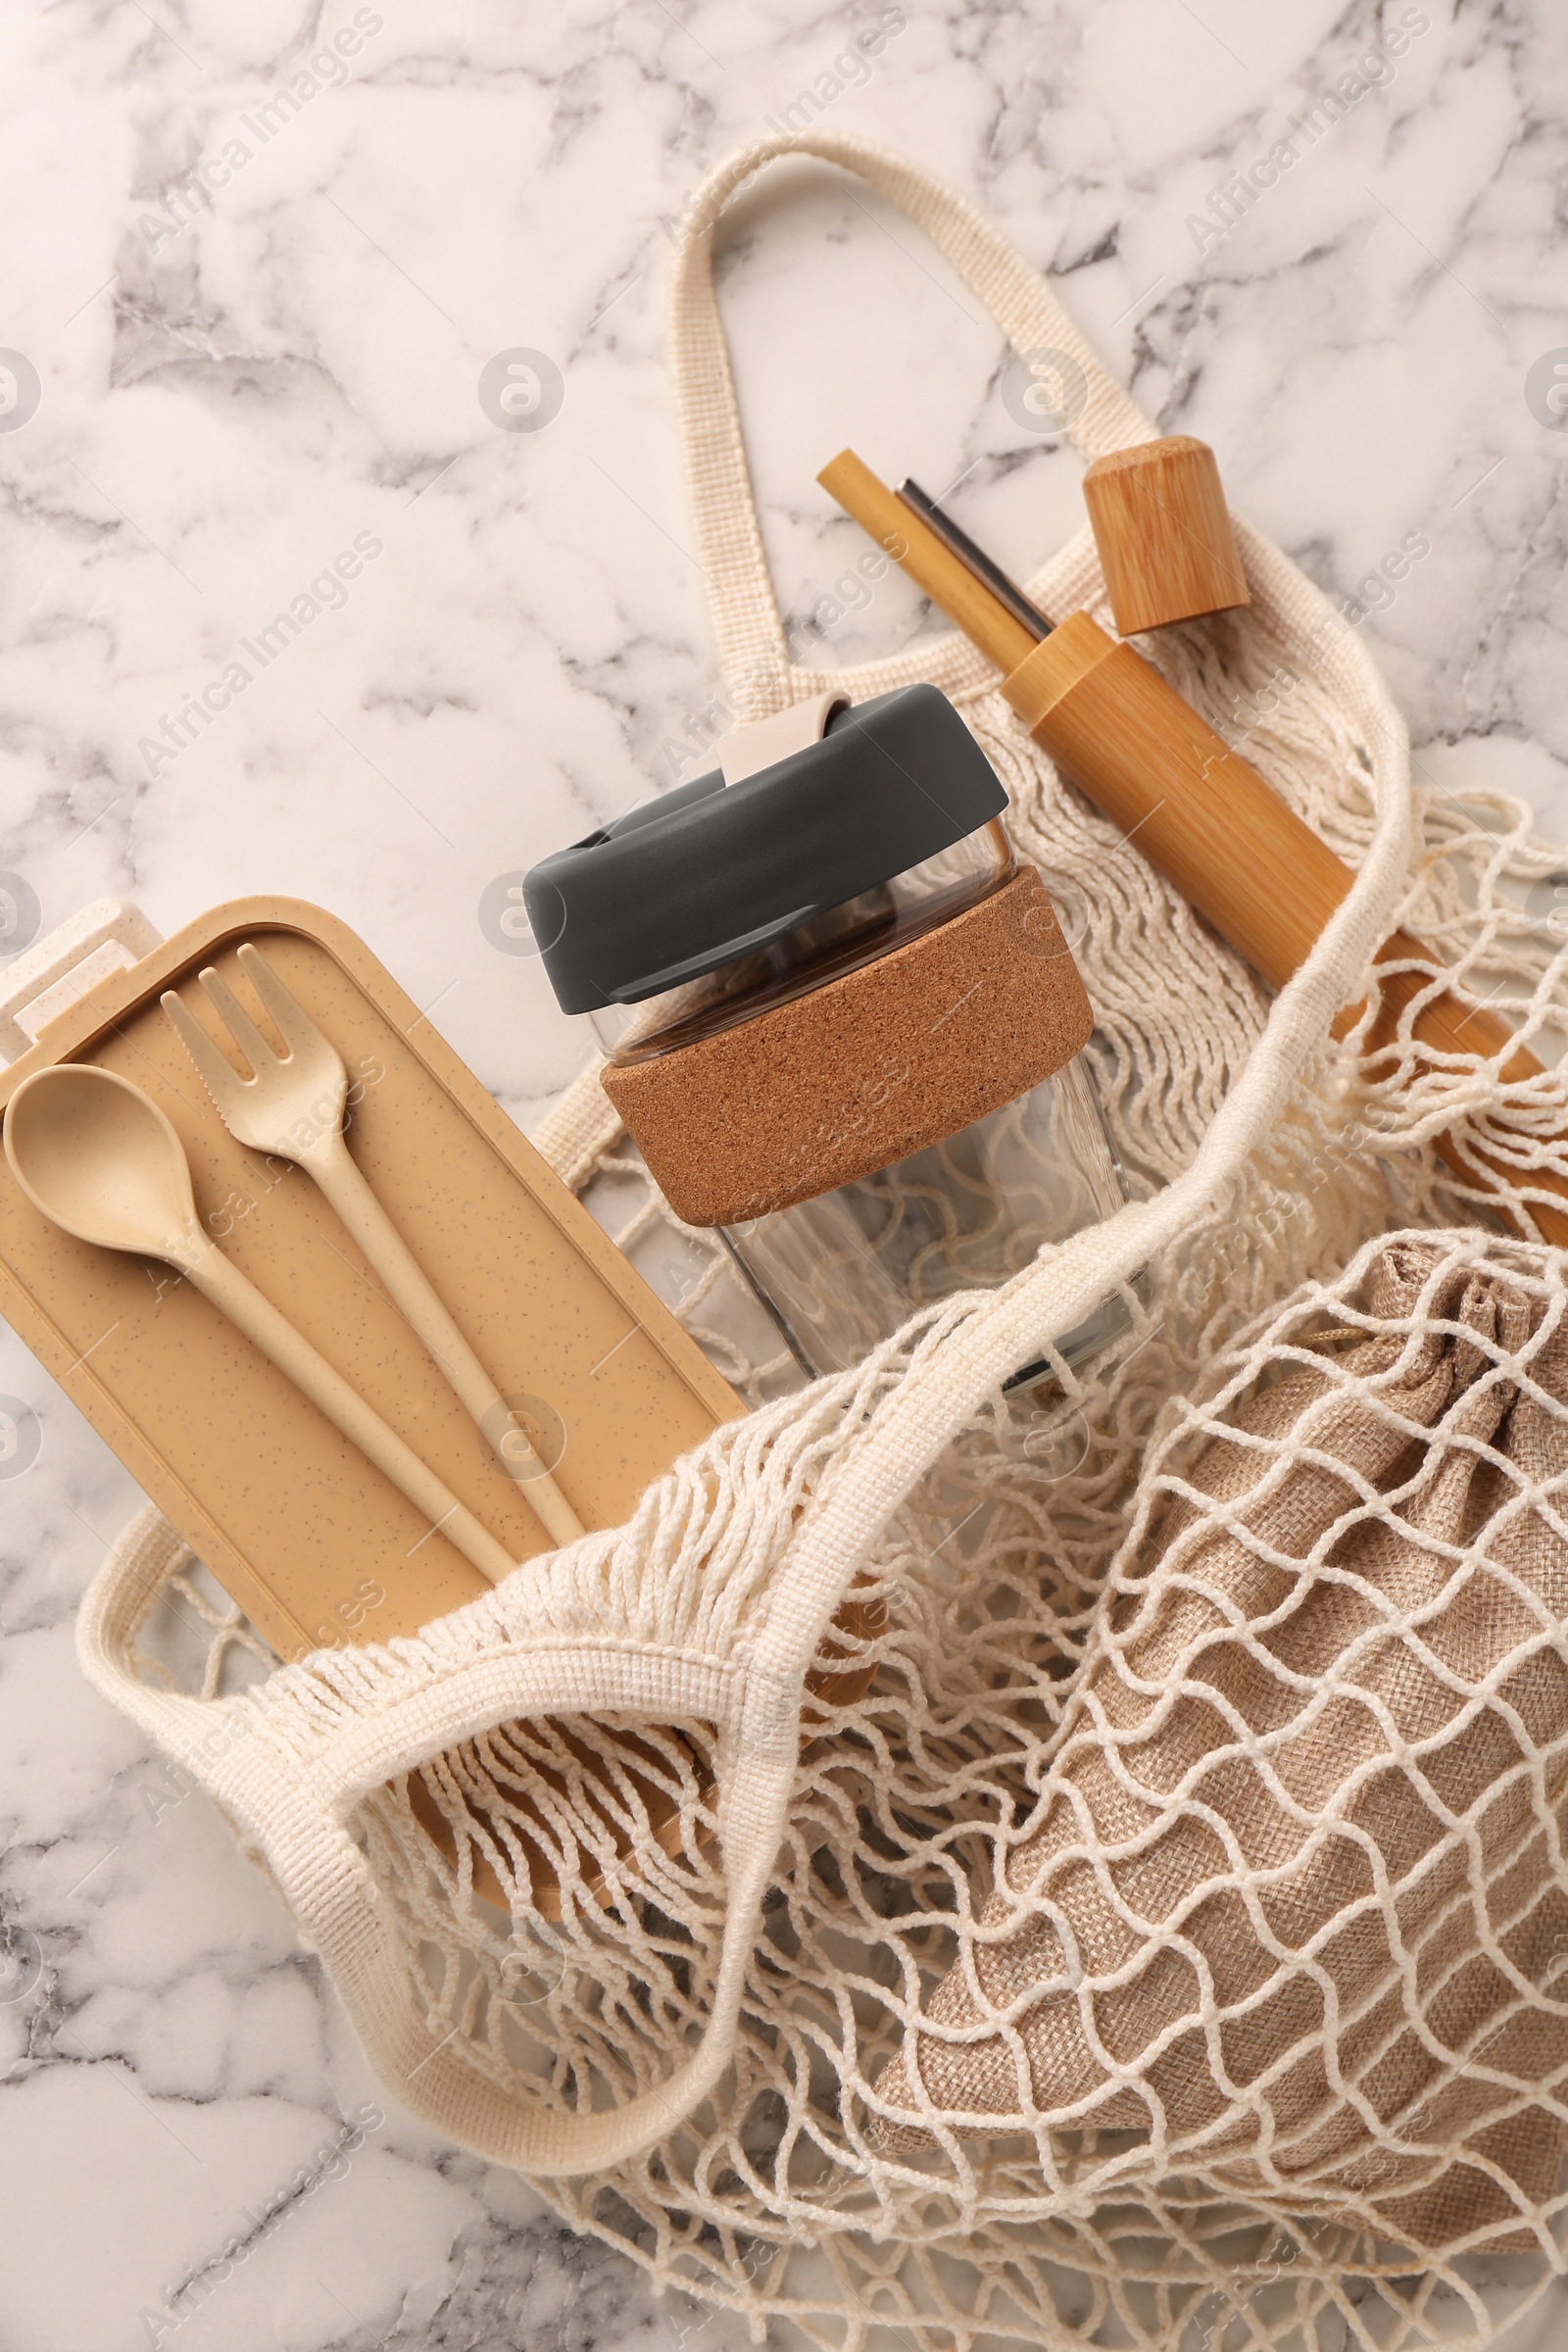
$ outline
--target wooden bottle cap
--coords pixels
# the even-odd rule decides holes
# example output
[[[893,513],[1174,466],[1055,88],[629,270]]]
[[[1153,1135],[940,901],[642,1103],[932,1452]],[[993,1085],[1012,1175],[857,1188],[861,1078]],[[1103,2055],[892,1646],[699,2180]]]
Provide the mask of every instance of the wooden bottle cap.
[[[1082,483],[1117,630],[1121,636],[1250,603],[1213,453],[1206,443],[1179,434],[1099,458],[1089,468]]]

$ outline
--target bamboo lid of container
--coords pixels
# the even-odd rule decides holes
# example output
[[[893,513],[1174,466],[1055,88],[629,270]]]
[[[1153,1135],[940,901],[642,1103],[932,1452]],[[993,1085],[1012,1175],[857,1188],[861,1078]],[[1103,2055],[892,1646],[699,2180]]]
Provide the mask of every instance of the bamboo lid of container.
[[[1119,451],[1093,462],[1082,483],[1117,629],[1121,636],[1250,603],[1214,455],[1206,443],[1179,434]]]

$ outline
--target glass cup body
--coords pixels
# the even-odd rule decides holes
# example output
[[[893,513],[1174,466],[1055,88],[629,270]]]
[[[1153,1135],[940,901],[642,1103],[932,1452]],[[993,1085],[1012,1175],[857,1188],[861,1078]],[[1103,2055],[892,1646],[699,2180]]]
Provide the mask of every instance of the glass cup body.
[[[825,1195],[719,1231],[803,1367],[813,1375],[848,1368],[918,1311],[969,1289],[1000,1287],[1030,1264],[1042,1251],[1114,1213],[1127,1197],[1091,1072],[1081,1054],[1028,1093],[943,1141]],[[1073,1330],[1055,1337],[1054,1348],[1070,1366],[1086,1361],[1129,1326],[1126,1301],[1115,1294]],[[1045,1386],[1056,1377],[1051,1358],[1020,1366],[1004,1385],[1010,1393]]]

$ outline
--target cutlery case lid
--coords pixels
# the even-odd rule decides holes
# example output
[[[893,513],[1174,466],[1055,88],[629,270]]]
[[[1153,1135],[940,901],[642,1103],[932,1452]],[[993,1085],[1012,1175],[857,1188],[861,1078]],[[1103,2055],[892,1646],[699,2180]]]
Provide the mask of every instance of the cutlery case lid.
[[[201,1015],[197,970],[214,964],[257,1013],[234,950],[253,938],[342,1055],[351,1076],[350,1150],[589,1529],[624,1523],[648,1486],[743,1405],[693,1341],[362,941],[333,915],[291,898],[257,897],[223,904],[63,1002],[28,1049],[0,1074],[0,1110],[32,1071],[61,1061],[93,1061],[135,1082],[167,1112],[189,1155],[198,1210],[218,1244],[521,1560],[553,1548],[519,1483],[511,1481],[320,1195],[297,1166],[238,1145],[222,1125],[158,1001],[172,987]],[[489,1589],[476,1571],[291,1384],[169,1267],[76,1241],[41,1217],[0,1161],[0,1310],[280,1655],[406,1633]]]

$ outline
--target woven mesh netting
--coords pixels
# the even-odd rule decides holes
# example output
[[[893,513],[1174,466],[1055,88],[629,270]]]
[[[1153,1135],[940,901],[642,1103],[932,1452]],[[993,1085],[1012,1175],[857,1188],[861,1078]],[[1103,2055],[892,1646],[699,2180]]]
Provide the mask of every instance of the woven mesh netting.
[[[1563,2263],[1557,2244],[1568,2042],[1568,1923],[1559,1818],[1567,1788],[1568,1346],[1558,1258],[1515,1231],[1482,1160],[1563,1171],[1564,1083],[1456,1054],[1436,1066],[1369,1004],[1355,1029],[1306,1069],[1273,1137],[1126,1301],[1127,1339],[1033,1410],[992,1397],[884,1537],[842,1607],[808,1698],[789,1815],[722,2088],[654,2150],[603,2177],[544,2184],[554,2206],[695,2298],[851,2351],[868,2341],[958,2352],[994,2340],[1178,2352],[1480,2344]],[[500,1726],[364,1800],[354,1826],[398,1926],[432,2032],[514,2099],[565,2108],[617,2103],[670,2075],[706,2018],[725,1898],[712,1730],[571,1719]],[[1136,1191],[1183,1170],[1267,1016],[1256,981],[986,701],[968,715],[1013,796],[1012,837],[1052,887],[1097,1009],[1093,1054],[1113,1137]],[[710,1238],[677,1226],[620,1146],[601,1160],[588,1197],[757,1410],[679,1490],[684,1521],[662,1534],[684,1568],[724,1532],[734,1460],[785,1506],[830,1492],[843,1445],[969,1311],[952,1304],[810,1397]],[[1540,1038],[1563,993],[1552,852],[1507,801],[1429,802],[1425,853],[1398,919],[1433,949],[1432,973]],[[1351,863],[1372,830],[1365,757],[1307,669],[1242,619],[1165,638],[1161,664]]]
[[[982,1473],[991,1506],[945,1547],[891,1544],[864,1598],[887,1609],[871,1690],[836,1705],[828,1683],[801,1765],[727,2095],[613,2180],[552,2189],[572,2219],[622,2238],[687,2286],[841,2342],[887,2322],[917,2341],[1329,2343],[1407,2344],[1484,2336],[1510,2269],[1520,2293],[1553,2261],[1568,2061],[1568,1924],[1559,1831],[1568,1779],[1568,1297],[1550,1252],[1467,1231],[1368,1250],[1338,1283],[1309,1285],[1270,1326],[1218,1361],[1147,1465],[1133,1521],[1101,1586],[1080,1565],[1119,1523],[1113,1440],[1046,1494],[983,1428],[961,1443],[954,1478]],[[651,1739],[621,1776],[617,1830],[593,1841],[616,1892],[519,1937],[497,1923],[452,1967],[451,1916],[480,1909],[452,1872],[439,1903],[421,1886],[408,1811],[382,1799],[371,1858],[426,1931],[432,2028],[474,2034],[518,2092],[642,2088],[702,2013],[702,1966],[723,1903],[702,1728]],[[510,1788],[514,1830],[535,1825],[576,1759],[557,1847],[607,1806],[577,1724],[475,1744],[442,1788],[483,1814]],[[682,1821],[674,1857],[649,1855],[660,1789]]]

